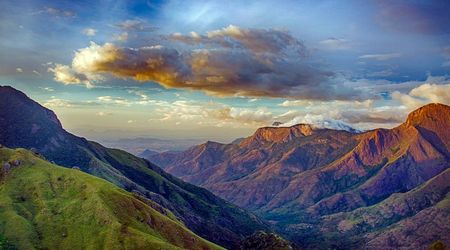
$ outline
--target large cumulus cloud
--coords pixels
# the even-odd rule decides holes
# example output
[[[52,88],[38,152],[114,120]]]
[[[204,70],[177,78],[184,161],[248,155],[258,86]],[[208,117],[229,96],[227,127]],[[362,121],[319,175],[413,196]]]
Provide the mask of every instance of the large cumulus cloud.
[[[402,93],[398,91],[394,91],[392,95],[393,98],[399,101],[410,110],[412,110],[431,102],[437,103],[441,103],[445,104],[450,105],[450,81],[446,81],[448,83],[439,85],[438,84],[428,83],[423,84],[417,87],[412,89],[409,93]]]
[[[72,83],[85,82],[81,78],[87,78],[91,84],[103,80],[105,75],[110,75],[121,78],[131,78],[137,81],[146,82],[153,81],[167,88],[173,88],[199,90],[215,96],[254,96],[287,97],[321,100],[332,99],[346,99],[358,97],[357,90],[347,88],[334,79],[332,72],[326,70],[318,63],[311,59],[302,43],[287,32],[279,30],[251,29],[244,29],[234,26],[230,26],[223,29],[207,32],[204,36],[196,33],[185,35],[177,34],[169,37],[182,44],[177,46],[169,42],[165,47],[160,45],[134,48],[122,47],[109,43],[101,45],[91,42],[90,46],[76,51],[69,71],[78,79],[70,79]],[[61,68],[56,67],[51,69],[56,75]],[[66,83],[65,79],[55,77],[55,80]]]

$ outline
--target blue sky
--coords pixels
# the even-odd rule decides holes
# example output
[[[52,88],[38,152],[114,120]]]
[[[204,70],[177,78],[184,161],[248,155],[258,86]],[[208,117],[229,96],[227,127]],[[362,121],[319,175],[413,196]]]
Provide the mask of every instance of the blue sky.
[[[171,1],[5,1],[0,2],[0,33],[0,84],[15,86],[46,106],[56,111],[66,128],[78,134],[95,139],[122,137],[204,138],[225,141],[250,134],[257,127],[270,125],[276,120],[288,125],[300,122],[314,123],[318,126],[335,127],[344,124],[360,129],[397,126],[412,109],[429,102],[441,102],[449,104],[450,80],[450,1]]]

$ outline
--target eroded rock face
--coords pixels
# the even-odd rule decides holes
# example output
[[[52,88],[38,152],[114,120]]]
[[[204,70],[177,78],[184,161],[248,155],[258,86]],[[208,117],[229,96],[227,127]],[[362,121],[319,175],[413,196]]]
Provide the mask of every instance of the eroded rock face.
[[[314,130],[312,126],[308,124],[299,124],[294,126],[288,127],[268,127],[260,128],[251,136],[246,139],[239,144],[242,146],[255,146],[267,143],[277,143],[288,142],[296,138],[308,136],[312,134]]]

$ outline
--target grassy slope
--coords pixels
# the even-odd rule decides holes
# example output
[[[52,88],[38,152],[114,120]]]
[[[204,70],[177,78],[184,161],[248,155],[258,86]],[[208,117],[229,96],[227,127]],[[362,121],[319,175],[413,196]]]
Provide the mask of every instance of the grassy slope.
[[[169,175],[153,164],[120,150],[109,149],[99,144],[71,134],[64,130],[53,112],[30,99],[25,94],[10,87],[0,87],[0,139],[0,143],[10,148],[22,148],[33,149],[43,155],[50,161],[69,168],[76,166],[85,172],[107,180],[128,191],[137,191],[172,212],[191,230],[203,238],[229,248],[236,247],[242,239],[258,230],[268,230],[268,226],[254,215],[217,197],[207,190],[191,185]]]
[[[1,173],[0,196],[0,234],[20,249],[46,248],[53,249],[150,249],[175,249],[179,248],[202,249],[218,249],[221,248],[197,236],[178,221],[168,211],[166,216],[149,206],[150,201],[141,199],[103,180],[78,171],[55,166],[35,156],[30,152],[22,149],[14,150],[0,148]],[[2,164],[19,158],[23,164],[6,172]]]
[[[111,179],[100,173],[93,173],[108,180],[127,190],[136,190],[174,212],[178,218],[182,219],[190,228],[200,236],[209,239],[213,239],[220,244],[232,248],[237,246],[235,243],[240,241],[239,236],[243,236],[248,235],[257,230],[267,230],[267,226],[258,218],[252,214],[226,201],[219,198],[203,188],[198,187],[183,181],[168,174],[160,168],[144,159],[140,158],[121,150],[106,148],[94,142],[90,142],[90,151],[96,154],[95,159],[104,163],[106,163],[121,174],[121,178],[115,177]]]

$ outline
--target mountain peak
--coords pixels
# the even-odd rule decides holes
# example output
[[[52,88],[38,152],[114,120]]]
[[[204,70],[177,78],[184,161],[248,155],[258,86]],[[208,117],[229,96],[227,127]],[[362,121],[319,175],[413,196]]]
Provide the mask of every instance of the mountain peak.
[[[440,123],[449,125],[447,124],[450,119],[450,107],[444,104],[438,103],[430,103],[415,110],[411,112],[408,116],[406,121],[406,125],[412,126],[416,126],[418,125],[427,127],[426,126],[431,123],[438,125]]]
[[[24,93],[10,86],[0,86],[0,108],[1,106],[0,115],[3,118],[0,122],[1,127],[7,126],[11,122],[15,123],[15,128],[19,127],[17,123],[22,123],[19,125],[25,125],[35,127],[29,131],[37,131],[38,127],[43,128],[47,127],[53,129],[58,128],[58,129],[63,127],[54,112],[44,107],[30,98]]]
[[[16,89],[11,86],[6,85],[4,86],[0,85],[0,95],[14,95],[15,97],[28,98],[22,91]]]
[[[242,141],[242,145],[247,145],[251,144],[255,142],[273,142],[275,143],[286,142],[294,138],[308,136],[313,134],[314,129],[312,125],[308,124],[297,124],[290,127],[266,127],[258,128],[255,133],[251,136]]]

